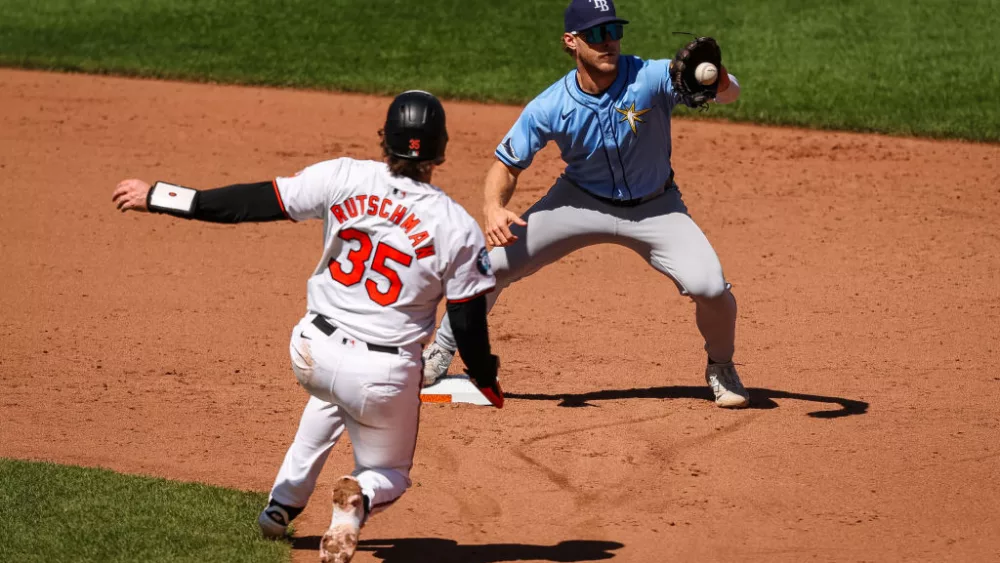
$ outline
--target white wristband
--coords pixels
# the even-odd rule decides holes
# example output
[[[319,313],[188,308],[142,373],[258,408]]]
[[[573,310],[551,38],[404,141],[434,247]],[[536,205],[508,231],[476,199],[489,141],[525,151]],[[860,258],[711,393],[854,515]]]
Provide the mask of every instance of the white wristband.
[[[157,212],[186,217],[191,217],[194,211],[196,198],[198,191],[193,189],[158,181],[151,187],[147,201],[147,208],[152,212]]]

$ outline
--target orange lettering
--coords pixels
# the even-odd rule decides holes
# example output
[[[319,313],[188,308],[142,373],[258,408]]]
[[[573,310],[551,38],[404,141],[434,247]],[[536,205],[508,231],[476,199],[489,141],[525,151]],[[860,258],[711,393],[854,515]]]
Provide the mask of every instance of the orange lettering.
[[[421,222],[419,218],[416,218],[414,214],[410,214],[403,222],[400,226],[408,233]]]
[[[428,244],[415,250],[416,255],[417,259],[421,259],[435,255],[435,249],[433,243]]]
[[[358,210],[357,205],[353,199],[349,198],[343,202],[344,207],[349,215],[353,218],[358,216]]]
[[[409,236],[412,246],[415,247],[423,241],[430,237],[426,231],[422,231],[418,233]]]
[[[398,225],[405,215],[408,208],[397,205],[392,214],[389,218],[390,221]]]
[[[339,223],[343,223],[347,219],[344,213],[344,211],[339,204],[334,204],[330,209],[332,213]]]

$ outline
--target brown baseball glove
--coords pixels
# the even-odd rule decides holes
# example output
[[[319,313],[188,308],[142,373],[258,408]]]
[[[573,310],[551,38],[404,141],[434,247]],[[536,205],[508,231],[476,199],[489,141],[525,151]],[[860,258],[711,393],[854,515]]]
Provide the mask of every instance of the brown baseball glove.
[[[697,37],[680,49],[670,63],[669,72],[674,91],[680,95],[682,102],[690,107],[697,108],[703,107],[716,96],[720,80],[718,74],[722,72],[722,54],[721,49],[715,39],[711,37]],[[717,71],[716,79],[710,84],[703,84],[695,77],[695,71],[701,63],[711,63],[716,67]]]

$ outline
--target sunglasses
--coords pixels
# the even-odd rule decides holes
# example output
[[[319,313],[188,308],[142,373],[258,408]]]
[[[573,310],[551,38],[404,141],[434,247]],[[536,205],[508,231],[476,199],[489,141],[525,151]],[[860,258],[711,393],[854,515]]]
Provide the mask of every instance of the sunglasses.
[[[589,44],[595,44],[604,42],[605,34],[611,41],[619,40],[623,38],[624,25],[620,23],[609,23],[596,26],[580,31],[574,32],[573,34],[580,37]]]

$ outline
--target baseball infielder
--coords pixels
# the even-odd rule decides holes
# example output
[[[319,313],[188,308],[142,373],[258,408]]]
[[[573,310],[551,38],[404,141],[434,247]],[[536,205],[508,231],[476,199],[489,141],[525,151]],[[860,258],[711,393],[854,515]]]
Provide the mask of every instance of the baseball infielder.
[[[647,60],[619,53],[626,20],[617,18],[613,0],[573,0],[565,12],[564,50],[576,59],[576,67],[530,102],[494,152],[497,160],[487,174],[485,185],[485,228],[488,242],[495,247],[489,254],[497,279],[497,290],[487,297],[491,308],[503,288],[580,248],[601,243],[617,243],[633,249],[695,302],[697,326],[704,338],[708,359],[706,377],[719,407],[746,407],[750,401],[733,364],[737,306],[714,249],[690,216],[672,176],[670,124],[672,109],[684,101],[673,89],[668,74],[669,60]],[[534,155],[550,141],[556,143],[567,166],[548,193],[520,218],[505,207],[515,191],[518,175],[531,165]],[[432,345],[425,352],[425,385],[446,374],[457,346],[446,315]],[[717,103],[731,103],[739,97],[739,84],[724,69],[719,69]]]
[[[504,402],[496,377],[498,361],[490,352],[484,294],[495,286],[483,235],[474,219],[430,181],[435,166],[443,163],[447,138],[444,110],[438,100],[426,92],[408,91],[393,100],[381,136],[386,163],[342,158],[313,165],[292,177],[203,191],[158,182],[152,187],[139,180],[124,180],[114,191],[113,200],[121,210],[150,211],[206,221],[221,222],[322,219],[324,223],[323,255],[308,282],[308,311],[293,329],[289,346],[293,370],[299,383],[311,394],[295,438],[278,473],[268,504],[257,521],[266,537],[285,535],[289,522],[304,509],[330,451],[346,428],[354,448],[355,470],[335,483],[332,522],[321,543],[321,561],[348,562],[355,551],[361,526],[369,516],[397,500],[411,484],[409,477],[417,438],[422,345],[433,333],[437,303],[445,296],[457,345],[468,364],[470,376],[497,408]]]

